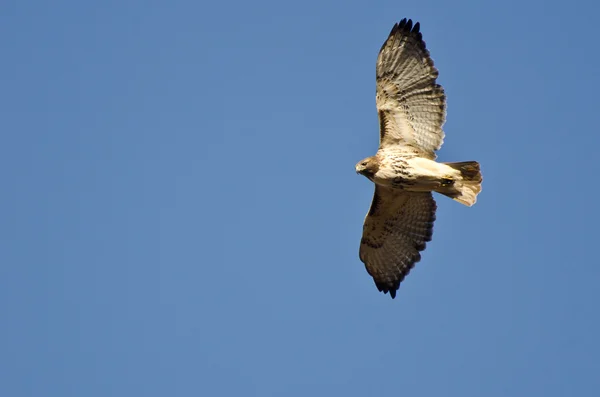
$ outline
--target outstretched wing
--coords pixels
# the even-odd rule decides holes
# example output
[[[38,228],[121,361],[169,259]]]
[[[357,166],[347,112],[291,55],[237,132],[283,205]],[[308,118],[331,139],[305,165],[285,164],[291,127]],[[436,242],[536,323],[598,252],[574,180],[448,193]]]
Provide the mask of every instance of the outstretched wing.
[[[378,289],[385,293],[389,292],[393,299],[401,282],[420,259],[420,251],[424,250],[427,242],[431,240],[435,218],[436,204],[430,192],[409,192],[376,185],[375,192],[370,210],[365,219],[359,255],[368,272],[373,278]]]
[[[433,159],[436,157],[434,152],[440,148],[443,142],[444,134],[442,127],[445,121],[446,109],[446,100],[443,88],[436,83],[438,73],[422,38],[419,22],[413,25],[411,20],[404,19],[394,26],[388,38],[381,48],[377,61],[377,85],[376,102],[378,110],[380,126],[380,147],[393,145],[410,146],[425,157]]]

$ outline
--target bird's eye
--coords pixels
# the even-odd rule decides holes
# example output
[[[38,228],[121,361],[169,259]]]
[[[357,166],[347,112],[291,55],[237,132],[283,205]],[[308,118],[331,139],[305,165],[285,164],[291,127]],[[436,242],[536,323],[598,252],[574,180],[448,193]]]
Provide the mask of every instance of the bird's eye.
[[[360,165],[365,166],[367,165],[367,162],[361,162],[363,163]]]

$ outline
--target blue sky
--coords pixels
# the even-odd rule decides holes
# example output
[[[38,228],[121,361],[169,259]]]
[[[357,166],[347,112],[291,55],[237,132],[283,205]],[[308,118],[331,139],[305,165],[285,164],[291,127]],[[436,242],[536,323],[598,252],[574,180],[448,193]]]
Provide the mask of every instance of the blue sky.
[[[598,374],[600,349],[597,181],[598,116],[598,6],[592,2],[476,1],[361,2],[343,1],[287,2],[104,1],[4,2],[0,19],[1,64],[0,173],[2,179],[0,221],[0,395],[10,397],[41,396],[332,396],[398,395],[423,396],[595,396],[600,387]],[[484,190],[472,209],[440,196],[433,240],[393,301],[378,292],[357,256],[362,224],[372,196],[372,183],[354,173],[355,162],[376,152],[378,138],[374,80],[376,54],[394,23],[407,16],[419,22],[448,96],[447,136],[440,161],[480,160],[484,175]]]

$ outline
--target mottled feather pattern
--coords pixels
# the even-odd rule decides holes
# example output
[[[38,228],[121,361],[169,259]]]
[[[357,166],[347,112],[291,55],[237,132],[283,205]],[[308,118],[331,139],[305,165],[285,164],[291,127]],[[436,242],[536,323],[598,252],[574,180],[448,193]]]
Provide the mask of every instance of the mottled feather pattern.
[[[376,100],[380,122],[380,143],[414,146],[426,157],[432,159],[436,157],[434,152],[440,148],[443,142],[444,134],[442,127],[445,121],[446,111],[446,100],[443,88],[436,83],[438,73],[422,38],[419,22],[412,26],[412,21],[404,20],[394,26],[387,40],[382,46],[377,61],[377,91]]]
[[[356,166],[356,172],[363,175],[375,184],[375,192],[371,206],[364,223],[359,255],[368,272],[373,278],[378,289],[394,298],[402,281],[420,259],[427,242],[431,240],[436,213],[436,204],[432,195],[434,191],[447,196],[467,206],[473,205],[481,189],[482,178],[479,165],[476,161],[448,163],[435,162],[436,152],[441,146],[444,138],[443,126],[446,115],[446,97],[443,89],[436,81],[438,73],[422,38],[419,22],[414,25],[411,20],[404,19],[393,27],[378,56],[376,69],[377,83],[376,101],[378,112],[380,132],[380,144],[377,153],[360,161]]]
[[[401,282],[420,259],[420,251],[425,250],[426,242],[431,240],[435,216],[436,204],[430,192],[408,192],[376,185],[374,197],[372,205],[363,227],[363,236],[360,248],[360,258],[366,265],[367,270],[374,279],[376,285],[379,290],[394,297]]]

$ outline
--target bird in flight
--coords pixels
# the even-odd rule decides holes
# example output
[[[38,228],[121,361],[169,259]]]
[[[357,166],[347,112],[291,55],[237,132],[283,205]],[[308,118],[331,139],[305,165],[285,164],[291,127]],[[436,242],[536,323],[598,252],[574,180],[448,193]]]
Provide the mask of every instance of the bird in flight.
[[[359,256],[380,291],[394,298],[401,282],[420,259],[427,242],[431,241],[436,209],[436,203],[431,192],[440,193],[468,206],[473,206],[481,189],[482,178],[479,163],[474,161],[447,163],[436,162],[436,151],[440,149],[444,138],[443,126],[446,114],[446,99],[443,87],[436,83],[438,73],[422,38],[419,24],[405,18],[394,26],[378,55],[376,69],[376,104],[378,112],[380,134],[379,147],[376,154],[357,163],[356,172],[365,176],[375,184],[374,198],[364,222]]]

